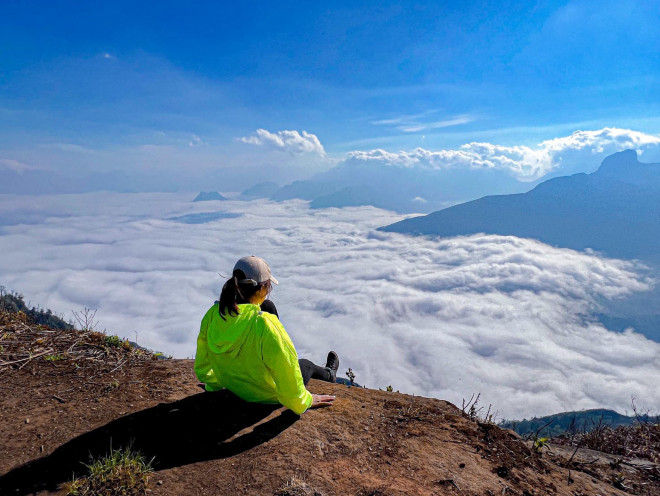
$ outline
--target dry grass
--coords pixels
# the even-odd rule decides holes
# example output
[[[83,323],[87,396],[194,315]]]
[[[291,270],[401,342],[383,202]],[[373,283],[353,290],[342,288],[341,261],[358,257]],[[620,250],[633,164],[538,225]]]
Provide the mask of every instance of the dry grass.
[[[81,331],[73,329],[54,329],[36,324],[23,312],[12,313],[0,310],[0,373],[7,369],[19,369],[36,360],[74,364],[77,367],[98,362],[119,367],[146,360],[152,360],[157,358],[153,353],[133,347],[129,341],[118,337],[95,331]]]
[[[598,426],[590,432],[577,433],[570,436],[562,436],[552,439],[551,443],[582,447],[603,452],[618,456],[623,456],[633,458],[645,459],[660,464],[660,424],[646,423],[642,422],[637,425],[613,428],[606,426]]]
[[[322,493],[319,492],[310,487],[311,486],[298,477],[294,476],[283,483],[277,491],[276,490],[275,496],[322,496]]]

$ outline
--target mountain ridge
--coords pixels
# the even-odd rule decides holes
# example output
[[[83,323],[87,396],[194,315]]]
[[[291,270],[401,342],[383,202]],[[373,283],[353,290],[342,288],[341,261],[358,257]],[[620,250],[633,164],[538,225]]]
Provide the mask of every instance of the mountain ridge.
[[[628,260],[637,260],[636,269],[653,278],[660,274],[660,164],[639,162],[635,150],[626,150],[606,157],[597,171],[589,174],[581,173],[553,178],[539,184],[527,193],[484,197],[421,216],[410,218],[378,229],[382,231],[413,235],[449,237],[482,233],[535,239],[550,245],[582,251],[592,250],[602,255]],[[603,310],[594,315],[592,320],[599,321],[608,328],[622,332],[631,327],[651,339],[660,342],[660,285],[656,285],[652,290],[633,294],[626,298],[604,302]]]
[[[611,409],[598,408],[579,411],[560,412],[550,415],[520,420],[505,420],[497,424],[501,427],[514,430],[521,436],[536,435],[540,437],[553,437],[572,432],[589,432],[598,427],[608,427],[615,428],[621,426],[631,426],[637,424],[641,421],[657,423],[660,418],[642,414],[640,417],[623,415]]]
[[[590,174],[583,173],[555,178],[542,182],[529,192],[509,195],[488,196],[421,216],[407,219],[378,229],[383,231],[417,235],[457,236],[480,233],[517,236],[536,239],[552,245],[581,250],[592,249],[615,257],[660,260],[660,251],[656,241],[660,236],[660,164],[640,164],[633,149],[608,156],[597,171]],[[626,233],[625,240],[616,233]]]
[[[475,177],[469,169],[453,168],[436,169],[430,168],[419,168],[413,175],[409,167],[398,165],[387,165],[356,162],[341,164],[327,171],[319,173],[308,179],[295,181],[277,190],[270,198],[275,201],[282,201],[296,198],[310,201],[312,208],[320,208],[370,205],[403,213],[427,212],[476,197],[484,190],[498,193],[524,191],[531,186],[526,183],[522,183],[511,177],[496,176],[494,171],[484,170]]]

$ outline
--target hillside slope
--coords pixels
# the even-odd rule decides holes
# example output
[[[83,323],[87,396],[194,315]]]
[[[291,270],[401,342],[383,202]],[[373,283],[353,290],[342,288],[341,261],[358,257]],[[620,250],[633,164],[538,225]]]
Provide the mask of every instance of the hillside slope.
[[[381,228],[381,230],[417,235],[455,236],[479,233],[507,235],[537,239],[548,244],[580,250],[589,248],[603,252],[610,256],[625,258],[639,258],[653,262],[660,262],[660,252],[657,241],[660,237],[660,164],[647,164],[639,162],[633,149],[607,156],[598,171],[591,174],[579,174],[551,179],[542,183],[528,193],[486,197],[458,205],[423,216],[407,219]]]
[[[629,494],[659,494],[660,482],[642,478],[640,470],[579,462],[532,451],[515,433],[470,418],[446,401],[311,381],[312,392],[336,394],[337,400],[332,407],[308,412],[299,417],[277,406],[247,404],[227,392],[201,393],[192,374],[192,360],[162,360],[96,332],[56,331],[31,324],[22,316],[0,313],[0,449],[0,494],[50,494],[75,473],[84,473],[83,461],[129,443],[155,462],[150,495],[252,494],[257,495],[424,495],[447,494],[480,495],[510,494],[525,495],[617,495],[626,494],[612,485],[614,474],[624,473]]]

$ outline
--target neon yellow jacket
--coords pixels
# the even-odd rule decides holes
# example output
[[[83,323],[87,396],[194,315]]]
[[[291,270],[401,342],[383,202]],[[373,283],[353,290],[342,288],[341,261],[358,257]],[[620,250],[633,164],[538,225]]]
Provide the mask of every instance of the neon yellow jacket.
[[[312,395],[305,389],[299,365],[297,353],[291,340],[278,318],[274,315],[260,311],[259,306],[252,304],[238,304],[239,312],[237,316],[224,315],[226,321],[220,316],[218,305],[214,304],[207,312],[202,321],[197,343],[195,363],[195,372],[199,380],[206,384],[206,391],[214,391],[226,388],[246,401],[264,403],[280,403],[298,414],[302,413],[312,405]]]

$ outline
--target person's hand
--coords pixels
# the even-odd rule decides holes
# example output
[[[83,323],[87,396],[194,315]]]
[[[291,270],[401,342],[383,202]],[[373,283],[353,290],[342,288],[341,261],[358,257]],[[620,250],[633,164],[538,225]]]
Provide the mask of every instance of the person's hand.
[[[312,394],[313,402],[309,409],[331,406],[335,399],[335,396],[327,395],[322,395]]]

